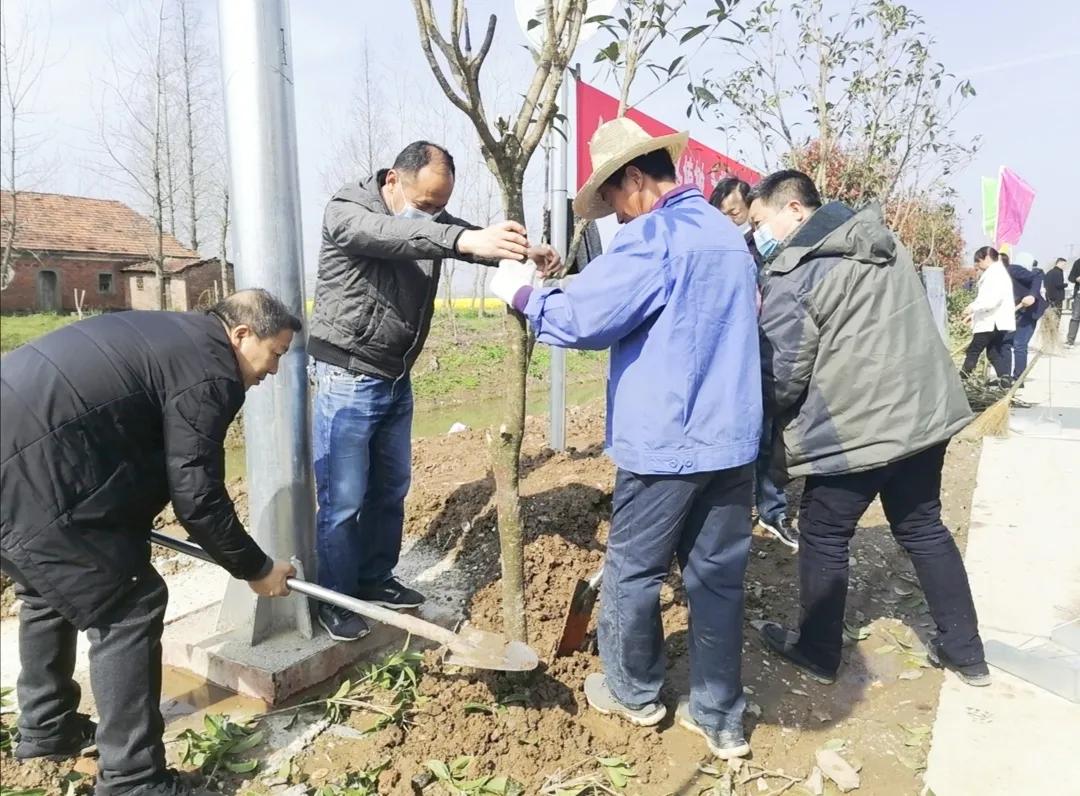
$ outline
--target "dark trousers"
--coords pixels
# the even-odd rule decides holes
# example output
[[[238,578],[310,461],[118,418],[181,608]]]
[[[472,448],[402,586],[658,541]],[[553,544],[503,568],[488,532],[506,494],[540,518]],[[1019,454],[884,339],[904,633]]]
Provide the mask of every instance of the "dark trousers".
[[[783,484],[786,479],[773,466],[773,454],[775,438],[773,420],[766,403],[766,407],[763,418],[763,430],[759,450],[759,455],[755,464],[755,498],[759,517],[769,522],[778,523],[782,517],[787,517],[787,500]]]
[[[1080,294],[1074,293],[1071,310],[1070,321],[1067,336],[1067,343],[1074,344],[1076,340],[1078,331],[1080,328]]]
[[[1012,333],[995,329],[991,332],[982,332],[974,333],[971,342],[968,346],[961,373],[970,374],[978,362],[980,356],[985,349],[989,361],[999,378],[1009,378],[1011,371],[1011,339]]]
[[[638,475],[619,469],[613,497],[613,514],[605,562],[598,627],[599,652],[608,686],[618,701],[635,708],[658,701],[666,669],[659,593],[674,556],[678,558],[689,603],[690,712],[701,727],[741,730],[745,703],[741,682],[742,623],[744,602],[743,581],[750,546],[753,464],[722,471],[685,475]]]
[[[813,661],[829,671],[836,671],[841,661],[842,632],[848,583],[849,544],[859,519],[879,493],[894,537],[910,556],[936,626],[941,652],[952,662],[961,666],[984,661],[983,647],[977,628],[977,619],[964,564],[949,530],[942,524],[940,498],[941,476],[947,443],[942,443],[918,454],[880,468],[853,474],[808,477],[801,505],[799,563],[802,615],[799,648]]]
[[[1014,380],[1019,378],[1027,367],[1030,342],[1035,333],[1038,321],[1030,318],[1020,318],[1017,322],[1017,327],[1012,339],[1013,361],[1013,367],[1012,376]]]
[[[96,738],[99,756],[96,796],[112,796],[128,792],[160,777],[165,773],[164,724],[159,708],[161,692],[161,640],[167,597],[167,587],[157,572],[149,567],[124,601],[93,627],[88,628],[90,680],[100,718]],[[22,601],[19,634],[21,668],[17,684],[21,745],[28,745],[28,751],[46,753],[59,749],[73,720],[80,700],[80,688],[72,678],[75,666],[77,629],[46,602],[6,561],[5,569],[16,581],[16,593]]]

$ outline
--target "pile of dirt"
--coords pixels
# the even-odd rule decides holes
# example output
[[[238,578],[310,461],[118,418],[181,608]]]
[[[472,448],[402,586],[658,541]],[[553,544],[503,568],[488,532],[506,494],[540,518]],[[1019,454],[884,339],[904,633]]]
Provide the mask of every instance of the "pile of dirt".
[[[608,527],[614,468],[600,452],[603,429],[602,408],[591,405],[568,418],[569,451],[557,454],[543,448],[544,424],[530,420],[523,453],[522,510],[527,532],[526,567],[529,639],[546,663],[532,676],[448,671],[428,654],[421,689],[423,702],[407,728],[392,727],[364,737],[326,733],[296,760],[298,776],[322,778],[392,760],[380,781],[380,793],[411,794],[432,760],[448,762],[462,755],[473,757],[469,775],[510,775],[533,794],[556,782],[598,770],[597,758],[622,757],[635,771],[631,793],[697,792],[716,780],[698,768],[712,762],[701,740],[667,719],[654,729],[635,728],[589,710],[581,692],[584,677],[601,666],[594,650],[550,661],[572,584],[600,566]],[[862,788],[877,795],[918,793],[941,677],[921,656],[921,642],[932,628],[908,559],[889,537],[880,504],[874,503],[855,538],[848,615],[851,634],[840,679],[832,688],[816,684],[764,652],[751,625],[762,618],[794,623],[798,613],[797,557],[771,539],[755,534],[747,576],[744,669],[754,770],[773,790],[810,774],[814,752],[828,742],[861,769]],[[467,572],[475,591],[468,608],[475,625],[501,629],[498,542],[482,433],[469,433],[416,445],[415,482],[408,509],[407,533],[458,553],[455,567]],[[688,689],[687,606],[677,573],[673,573],[661,593],[668,675],[662,698],[670,709]],[[957,440],[950,449],[943,488],[944,517],[963,546],[978,454],[978,443]],[[371,717],[360,713],[347,721],[355,730],[370,727]],[[802,483],[790,484],[790,503],[797,507]],[[736,792],[757,792],[757,780],[749,780]]]

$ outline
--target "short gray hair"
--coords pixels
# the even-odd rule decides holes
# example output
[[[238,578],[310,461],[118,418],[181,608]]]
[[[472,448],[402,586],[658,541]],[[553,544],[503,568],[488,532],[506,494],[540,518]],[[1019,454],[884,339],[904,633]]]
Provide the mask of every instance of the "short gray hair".
[[[259,287],[236,292],[218,302],[208,312],[219,319],[231,329],[241,325],[249,326],[258,338],[264,339],[276,336],[286,329],[298,332],[302,329],[302,323],[283,303],[269,292]]]

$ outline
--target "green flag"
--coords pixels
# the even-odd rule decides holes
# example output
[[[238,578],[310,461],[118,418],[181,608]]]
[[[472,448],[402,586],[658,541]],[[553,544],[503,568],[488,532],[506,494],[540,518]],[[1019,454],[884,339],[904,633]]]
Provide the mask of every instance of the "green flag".
[[[998,213],[999,180],[995,178],[981,177],[982,187],[982,201],[983,229],[988,239],[993,243],[996,232]]]

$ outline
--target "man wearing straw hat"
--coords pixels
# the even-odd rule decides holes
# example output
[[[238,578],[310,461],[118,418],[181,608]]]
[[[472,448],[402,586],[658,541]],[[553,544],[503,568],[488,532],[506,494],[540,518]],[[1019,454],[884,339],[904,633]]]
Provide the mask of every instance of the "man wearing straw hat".
[[[762,427],[756,303],[756,267],[741,234],[693,185],[677,185],[675,163],[687,142],[686,132],[653,138],[633,122],[622,117],[600,126],[590,143],[593,172],[573,203],[581,218],[596,219],[614,213],[622,225],[609,250],[565,288],[532,289],[532,266],[503,260],[491,286],[494,293],[528,318],[540,342],[565,347],[610,350],[606,450],[618,465],[598,624],[602,671],[586,678],[585,695],[592,708],[645,727],[659,723],[667,712],[660,700],[665,668],[659,594],[673,558],[678,558],[690,605],[691,695],[676,710],[681,725],[703,736],[714,755],[731,758],[749,753],[741,721],[745,706],[740,676],[744,575],[749,547],[753,471]]]

